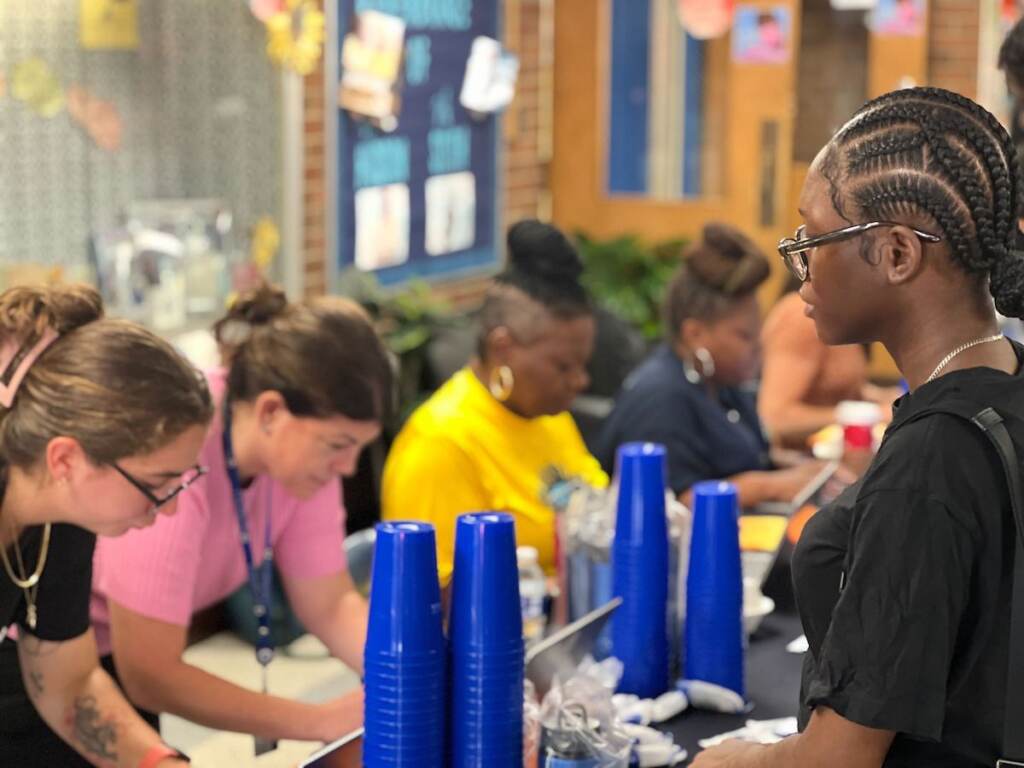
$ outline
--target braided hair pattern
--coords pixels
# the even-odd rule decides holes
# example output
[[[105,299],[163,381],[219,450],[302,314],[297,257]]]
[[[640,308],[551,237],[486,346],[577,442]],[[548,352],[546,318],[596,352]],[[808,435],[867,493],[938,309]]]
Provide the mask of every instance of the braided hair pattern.
[[[1024,253],[1018,244],[1018,219],[1024,202],[1015,147],[1007,133],[994,116],[974,102],[958,94],[938,88],[913,88],[890,92],[867,103],[831,140],[821,167],[838,212],[847,219],[849,203],[868,219],[906,221],[908,217],[926,220],[947,243],[955,263],[972,275],[989,278],[989,287],[999,312],[1014,317],[1024,316]]]

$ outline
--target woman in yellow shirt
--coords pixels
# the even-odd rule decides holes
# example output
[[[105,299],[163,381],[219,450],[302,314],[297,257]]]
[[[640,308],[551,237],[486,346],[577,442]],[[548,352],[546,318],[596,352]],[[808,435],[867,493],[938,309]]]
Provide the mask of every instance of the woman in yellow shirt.
[[[555,563],[555,516],[545,497],[553,481],[571,478],[602,488],[608,479],[587,449],[567,409],[589,382],[585,367],[592,351],[595,333],[590,301],[579,281],[583,266],[574,248],[557,228],[531,219],[515,224],[508,232],[509,265],[490,287],[480,313],[478,355],[412,414],[394,442],[384,468],[382,498],[384,519],[422,519],[436,525],[440,576],[447,581],[452,569],[455,520],[463,512],[504,509],[516,517],[517,544],[537,547],[542,567],[552,575]]]

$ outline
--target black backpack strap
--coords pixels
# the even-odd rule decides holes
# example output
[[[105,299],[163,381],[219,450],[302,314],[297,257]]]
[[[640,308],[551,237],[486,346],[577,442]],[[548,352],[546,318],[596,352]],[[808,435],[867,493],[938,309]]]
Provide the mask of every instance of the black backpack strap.
[[[997,766],[1024,766],[1024,488],[1021,477],[1021,469],[1015,448],[1001,416],[991,408],[986,408],[972,417],[971,421],[980,428],[995,448],[1002,462],[1007,482],[1016,529],[1013,579],[1010,617],[1007,686],[1005,707],[1002,752],[1005,757],[997,762]]]

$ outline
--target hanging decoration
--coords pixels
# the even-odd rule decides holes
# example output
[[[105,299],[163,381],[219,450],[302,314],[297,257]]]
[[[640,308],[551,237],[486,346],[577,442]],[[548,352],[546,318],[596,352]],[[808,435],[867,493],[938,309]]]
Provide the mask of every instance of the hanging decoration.
[[[122,137],[122,120],[115,104],[98,98],[82,86],[71,86],[67,92],[67,108],[72,119],[89,137],[97,146],[109,152],[114,152],[120,149]]]
[[[253,227],[250,248],[250,260],[265,274],[274,260],[280,245],[280,232],[273,218],[269,216],[262,216]]]
[[[34,57],[25,60],[15,66],[12,76],[11,88],[13,97],[23,102],[38,115],[48,118],[56,116],[65,107],[65,95],[60,82],[48,63],[40,58]]]
[[[1000,12],[1002,20],[1007,30],[1019,19],[1024,8],[1024,2],[1021,0],[1002,0]]]
[[[731,28],[734,11],[734,0],[677,0],[677,11],[680,23],[683,28],[691,37],[701,40],[717,38],[726,34]]]
[[[79,36],[81,47],[87,50],[137,50],[139,46],[138,19],[138,0],[80,0],[79,29]]]
[[[322,54],[322,48],[325,37],[325,17],[314,0],[285,0],[284,7],[265,21],[268,34],[267,49],[268,56],[279,65],[303,75],[308,75],[316,69]]]
[[[504,50],[497,40],[484,36],[479,36],[474,39],[468,60],[460,94],[460,104],[480,118],[501,111],[511,103],[514,97],[519,68],[519,61],[517,56]]]
[[[248,0],[248,7],[253,16],[261,22],[265,24],[273,15],[286,11],[286,5],[285,0]]]
[[[268,272],[280,248],[280,231],[273,217],[265,215],[259,218],[250,229],[249,258],[234,265],[231,271],[231,290],[226,300],[226,306],[230,307],[238,296],[263,284],[268,278]]]

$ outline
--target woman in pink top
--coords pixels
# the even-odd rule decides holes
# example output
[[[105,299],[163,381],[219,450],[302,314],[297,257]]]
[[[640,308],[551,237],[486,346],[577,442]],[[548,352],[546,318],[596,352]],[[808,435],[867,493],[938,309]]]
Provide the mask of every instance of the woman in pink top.
[[[101,653],[111,653],[128,697],[143,710],[172,713],[209,727],[254,734],[258,744],[278,739],[330,740],[362,724],[362,690],[318,706],[247,690],[186,663],[182,658],[193,613],[218,602],[248,582],[257,606],[268,604],[270,562],[280,573],[291,605],[301,622],[349,667],[361,672],[368,608],[348,577],[342,548],[344,520],[339,476],[353,472],[361,449],[377,437],[390,395],[391,371],[385,348],[361,308],[342,299],[325,299],[290,306],[276,289],[264,288],[237,302],[215,329],[230,368],[209,375],[211,389],[220,406],[199,458],[210,472],[180,496],[177,516],[154,528],[99,543],[94,563],[92,618]],[[262,645],[257,656],[265,668],[273,649]]]

